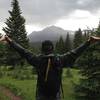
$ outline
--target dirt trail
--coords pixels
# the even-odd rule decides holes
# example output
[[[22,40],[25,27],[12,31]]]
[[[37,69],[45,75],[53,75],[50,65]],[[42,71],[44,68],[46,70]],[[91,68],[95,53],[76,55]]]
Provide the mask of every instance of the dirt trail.
[[[3,86],[0,86],[0,92],[1,90],[3,94],[8,97],[12,100],[21,100],[23,99],[19,96],[16,96],[10,89]]]

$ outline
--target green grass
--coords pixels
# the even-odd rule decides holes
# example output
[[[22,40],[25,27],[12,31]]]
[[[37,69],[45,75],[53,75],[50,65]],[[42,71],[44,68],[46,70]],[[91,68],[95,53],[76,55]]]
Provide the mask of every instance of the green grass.
[[[19,80],[13,79],[9,77],[4,77],[0,79],[0,84],[8,87],[12,90],[13,90],[15,94],[17,91],[17,95],[21,95],[24,99],[25,100],[35,100],[35,96],[36,84],[36,79],[30,80]],[[71,70],[72,75],[73,77],[72,78],[68,78],[68,76],[66,79],[66,73],[65,75],[66,71],[67,70],[64,70],[63,79],[63,83],[64,95],[64,99],[61,100],[75,100],[74,93],[74,91],[73,87],[74,89],[73,83],[78,83],[79,81],[79,77],[81,76],[78,75],[78,71],[76,70]],[[10,88],[13,86],[14,86],[14,89]],[[1,99],[4,100],[6,99]],[[1,98],[1,94],[0,96]]]
[[[17,92],[17,95],[20,95],[21,94],[25,98],[25,100],[36,100],[34,98],[35,97],[35,85],[36,85],[36,80],[16,80],[16,79],[13,79],[8,77],[4,77],[4,78],[0,79],[0,84],[9,87],[11,90],[13,90],[15,94]],[[14,88],[14,89],[12,89],[12,86],[16,87],[16,89]],[[16,90],[16,89],[19,89],[19,90]],[[19,91],[19,90],[21,90]]]

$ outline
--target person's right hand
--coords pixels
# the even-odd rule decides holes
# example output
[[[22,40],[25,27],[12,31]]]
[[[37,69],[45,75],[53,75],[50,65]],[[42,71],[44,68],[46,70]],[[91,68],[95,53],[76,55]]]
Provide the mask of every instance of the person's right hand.
[[[12,41],[12,39],[11,39],[6,35],[2,35],[0,38],[0,42],[7,43]]]
[[[2,42],[6,43],[7,42],[5,36],[6,35],[1,35],[0,38],[0,42]]]

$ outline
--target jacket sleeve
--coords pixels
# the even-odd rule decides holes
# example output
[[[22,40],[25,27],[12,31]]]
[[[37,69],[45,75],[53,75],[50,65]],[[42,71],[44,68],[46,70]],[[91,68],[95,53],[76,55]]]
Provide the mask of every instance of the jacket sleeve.
[[[20,45],[18,44],[14,41],[8,43],[11,45],[9,46],[15,49],[22,57],[27,58],[25,59],[29,62],[28,63],[34,66],[38,65],[37,64],[37,56],[33,55],[32,53],[25,49]]]
[[[71,51],[66,53],[62,55],[62,59],[63,67],[67,67],[65,66],[70,67],[72,67],[75,61],[87,48],[90,44],[90,41],[87,41],[80,46],[75,49],[71,50]]]

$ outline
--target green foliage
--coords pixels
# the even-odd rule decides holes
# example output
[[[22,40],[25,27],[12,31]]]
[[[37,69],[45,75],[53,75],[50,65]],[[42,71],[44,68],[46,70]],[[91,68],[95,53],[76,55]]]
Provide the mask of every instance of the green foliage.
[[[0,43],[0,66],[3,65],[5,65],[5,61],[6,57],[5,56],[6,52],[5,48],[6,48],[4,44],[2,43]]]
[[[18,80],[7,77],[3,77],[5,78],[0,79],[0,85],[8,88],[12,91],[15,95],[23,97],[22,98],[22,100],[35,100],[35,90],[36,80]]]
[[[21,80],[13,79],[9,77],[4,77],[0,79],[0,85],[1,85],[5,86],[12,90],[13,93],[22,97],[23,99],[24,100],[35,100],[36,83],[36,79],[28,80]],[[80,77],[80,74],[79,76],[78,71],[73,69],[72,71],[71,69],[73,76],[72,78],[66,78],[66,71],[64,68],[63,79],[63,83],[64,95],[64,99],[61,100],[75,100],[74,95],[74,90],[73,92],[74,84],[72,83],[77,83],[80,81],[78,81]]]
[[[90,31],[92,30],[84,30],[83,33],[84,33],[83,36],[83,41],[87,41],[90,35],[92,35],[90,34],[94,35],[92,34],[94,30]]]
[[[61,35],[59,39],[56,43],[55,48],[56,53],[62,54],[66,52],[67,52],[72,49],[72,41],[71,41],[69,33],[67,33],[65,41]]]
[[[12,92],[15,94],[13,95],[20,96],[21,96],[21,98],[25,100],[26,96],[25,98],[25,94],[22,93],[21,89],[16,86],[15,86],[11,83],[2,83],[0,84],[2,88],[3,87],[4,87],[8,89]],[[10,100],[9,98],[8,100]]]
[[[81,29],[79,29],[79,30],[75,32],[75,34],[73,42],[74,44],[73,43],[75,49],[77,47],[79,46],[81,46],[79,45],[83,42],[83,38]]]
[[[29,79],[34,79],[34,74],[35,72],[33,68],[31,67],[29,67],[21,68],[17,66],[15,69],[12,69],[11,66],[6,66],[8,67],[1,66],[0,69],[0,77],[6,77],[4,76],[8,77],[8,76],[13,78],[23,80],[27,79],[31,80]],[[33,74],[33,72],[34,72],[34,73]]]
[[[58,41],[57,40],[56,47],[55,48],[57,53],[62,54],[63,54],[65,50],[64,49],[64,41],[62,36],[61,35]]]
[[[17,68],[13,70],[12,75],[13,78],[22,80],[29,79],[34,79],[34,75],[32,73],[32,68],[30,68],[26,69],[28,68],[21,69]]]
[[[78,61],[78,63],[81,69],[80,74],[81,72],[81,75],[85,78],[81,78],[80,83],[81,84],[76,85],[75,89],[76,95],[76,99],[79,100],[100,100],[100,42],[98,43],[96,43],[90,46]],[[95,35],[100,36],[100,27],[98,27],[97,32],[96,30]]]
[[[66,73],[66,77],[70,78],[73,77],[72,72],[70,68],[67,68]]]
[[[27,34],[25,28],[25,19],[24,19],[22,15],[21,17],[21,12],[19,4],[17,0],[13,0],[11,5],[12,7],[12,11],[9,11],[10,17],[6,20],[5,25],[6,23],[6,27],[3,28],[3,31],[10,37],[15,41],[24,47],[27,48],[29,47],[27,36]],[[6,57],[6,61],[7,65],[17,66],[15,65],[18,64],[23,60],[22,59],[17,52],[14,52],[16,51],[8,46],[6,47],[6,51],[7,51],[5,55]]]
[[[67,52],[72,49],[72,44],[69,33],[68,32],[65,40],[65,52]]]
[[[12,73],[10,69],[10,66],[0,66],[0,74],[1,76],[0,77],[9,76],[11,76],[11,72]]]

